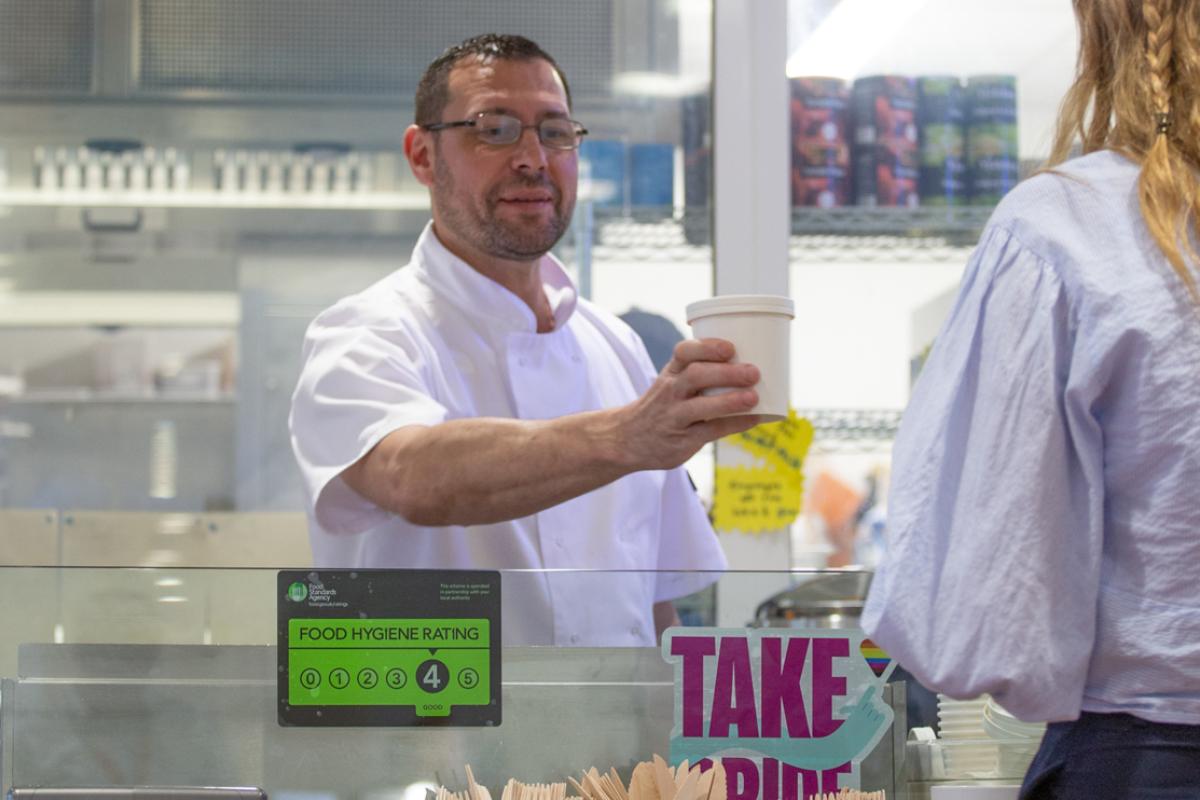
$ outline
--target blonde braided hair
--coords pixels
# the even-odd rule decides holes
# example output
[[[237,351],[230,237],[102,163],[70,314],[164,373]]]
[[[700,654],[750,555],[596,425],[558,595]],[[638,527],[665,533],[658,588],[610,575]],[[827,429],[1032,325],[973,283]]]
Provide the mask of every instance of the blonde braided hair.
[[[1076,79],[1063,101],[1048,168],[1066,161],[1076,140],[1081,143],[1084,154],[1105,148],[1118,151],[1141,165],[1138,188],[1141,211],[1150,233],[1197,305],[1200,299],[1195,271],[1198,261],[1196,243],[1200,236],[1200,85],[1200,0],[1073,0],[1081,36]]]

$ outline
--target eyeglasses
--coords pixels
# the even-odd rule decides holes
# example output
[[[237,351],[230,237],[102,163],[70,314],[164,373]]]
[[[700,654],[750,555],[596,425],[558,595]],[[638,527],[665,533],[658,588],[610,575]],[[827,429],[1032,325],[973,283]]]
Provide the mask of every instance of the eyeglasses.
[[[517,142],[525,130],[531,128],[536,129],[540,143],[548,148],[559,150],[572,150],[578,148],[582,138],[588,132],[579,122],[561,117],[550,117],[531,125],[525,125],[517,118],[506,114],[483,112],[471,119],[420,125],[424,130],[437,131],[452,128],[469,127],[481,142],[495,146],[506,146]]]

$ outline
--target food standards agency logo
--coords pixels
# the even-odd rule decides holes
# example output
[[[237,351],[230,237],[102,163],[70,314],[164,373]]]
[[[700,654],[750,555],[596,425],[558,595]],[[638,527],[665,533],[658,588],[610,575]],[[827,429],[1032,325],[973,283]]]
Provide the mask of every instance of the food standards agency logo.
[[[290,601],[299,603],[304,601],[308,595],[308,588],[303,582],[297,581],[288,586],[287,596]]]

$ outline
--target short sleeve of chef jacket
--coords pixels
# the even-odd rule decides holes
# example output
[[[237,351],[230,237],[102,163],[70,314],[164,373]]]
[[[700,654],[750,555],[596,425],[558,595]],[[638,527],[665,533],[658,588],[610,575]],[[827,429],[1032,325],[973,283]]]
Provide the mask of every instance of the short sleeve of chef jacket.
[[[309,504],[308,509],[322,529],[335,535],[360,533],[386,520],[390,515],[349,488],[340,476],[390,432],[411,425],[431,426],[447,420],[447,409],[434,399],[428,385],[432,356],[402,324],[393,322],[367,324],[362,310],[345,300],[317,316],[305,336],[302,372],[294,395],[289,422],[292,446],[303,476]]]

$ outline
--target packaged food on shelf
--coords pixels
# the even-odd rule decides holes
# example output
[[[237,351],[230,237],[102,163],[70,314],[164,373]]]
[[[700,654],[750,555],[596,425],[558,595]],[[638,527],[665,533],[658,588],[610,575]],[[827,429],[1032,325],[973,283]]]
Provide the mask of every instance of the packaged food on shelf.
[[[791,188],[793,205],[828,208],[848,205],[850,198],[851,164],[849,126],[849,90],[846,82],[836,78],[802,77],[790,80],[791,158]]]
[[[624,142],[617,140],[585,139],[580,147],[581,174],[581,189],[597,206],[612,207],[625,207],[626,148]]]
[[[632,144],[629,149],[630,165],[630,204],[635,207],[657,207],[674,205],[674,184],[675,148],[671,143],[657,142]]]
[[[894,75],[881,75],[862,78],[855,81],[852,96],[852,117],[854,129],[854,183],[856,204],[868,206],[891,206],[914,207],[918,205],[919,155],[916,112],[917,104],[916,81],[910,77]]]
[[[970,200],[975,205],[994,205],[1018,182],[1018,134],[1017,130],[1016,77],[1009,75],[984,75],[968,77],[966,91],[966,155]]]
[[[921,205],[946,206],[964,205],[967,201],[966,171],[964,162],[965,148],[965,98],[960,80],[954,76],[926,76],[918,79],[918,132],[920,148],[920,166],[919,195]]]

